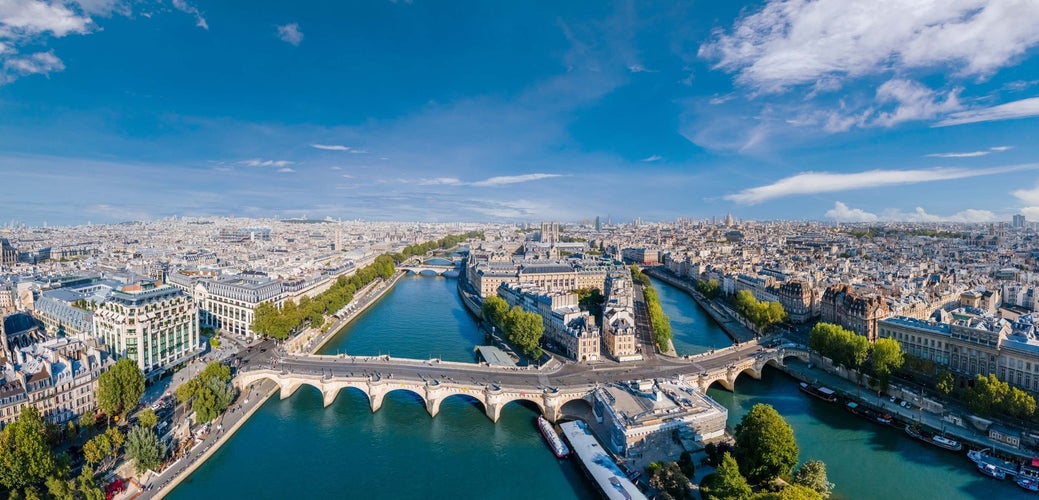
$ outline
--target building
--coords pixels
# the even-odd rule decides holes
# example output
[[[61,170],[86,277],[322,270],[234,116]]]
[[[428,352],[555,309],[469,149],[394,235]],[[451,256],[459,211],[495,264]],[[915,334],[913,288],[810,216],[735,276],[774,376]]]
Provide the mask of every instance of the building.
[[[1026,219],[1024,215],[1020,214],[1015,214],[1012,219],[1012,227],[1018,229],[1022,229],[1026,227]]]
[[[636,332],[633,288],[629,273],[617,273],[607,277],[602,319],[603,343],[607,355],[619,361],[636,361],[642,359],[637,342]]]
[[[813,287],[803,280],[789,280],[769,289],[778,300],[788,315],[789,320],[795,323],[804,323],[819,315],[819,308],[820,304],[818,295]]]
[[[176,287],[155,282],[142,282],[112,291],[107,301],[98,305],[94,313],[94,332],[103,342],[109,352],[117,357],[127,357],[134,360],[147,376],[154,376],[198,354],[201,350],[199,331],[199,314],[190,297]]]
[[[545,244],[553,244],[561,242],[559,234],[559,227],[558,222],[542,222],[539,235],[539,242]]]
[[[502,284],[498,293],[511,307],[518,305],[527,311],[539,314],[542,318],[544,326],[544,338],[551,349],[555,350],[576,361],[594,361],[600,358],[600,335],[594,319],[587,311],[580,311],[577,294],[565,292],[550,292],[536,285],[524,284],[516,285]]]
[[[866,337],[871,341],[876,338],[878,321],[888,316],[889,312],[887,304],[880,295],[873,293],[866,293],[856,290],[848,285],[841,284],[828,287],[821,298],[820,305],[820,318],[822,322],[837,324],[858,334]]]
[[[605,444],[618,456],[635,456],[647,449],[656,448],[652,441],[659,439],[671,442],[676,436],[683,441],[705,442],[724,436],[727,416],[727,409],[700,392],[697,388],[680,380],[673,379],[665,381],[644,380],[623,384],[613,384],[597,388],[593,393],[593,412],[596,419],[608,429],[608,436]]]
[[[612,261],[599,259],[550,259],[495,260],[471,253],[466,268],[466,276],[474,290],[480,291],[481,298],[496,294],[501,284],[529,284],[551,291],[569,291],[594,288],[604,290],[607,273],[623,268]]]
[[[74,339],[62,338],[34,344],[16,350],[16,357],[0,366],[0,428],[16,420],[22,409],[28,406],[35,406],[47,422],[60,425],[96,410],[96,394],[98,377],[115,363],[108,354],[95,348],[89,343]]]
[[[13,246],[7,238],[0,238],[0,265],[7,266],[12,266],[18,262],[18,256],[19,252]]]
[[[225,277],[212,281],[202,281],[197,284],[194,296],[197,303],[203,304],[201,316],[203,326],[219,329],[222,333],[245,338],[255,338],[256,334],[251,329],[255,309],[260,303],[269,302],[280,308],[283,297],[282,283],[261,274],[251,273],[245,273],[238,275]]]

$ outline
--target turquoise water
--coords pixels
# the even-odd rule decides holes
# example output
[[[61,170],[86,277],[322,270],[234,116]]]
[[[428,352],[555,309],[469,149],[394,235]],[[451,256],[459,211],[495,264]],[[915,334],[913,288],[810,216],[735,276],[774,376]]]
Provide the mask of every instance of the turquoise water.
[[[658,294],[662,307],[669,318],[672,328],[674,346],[678,355],[688,355],[697,354],[714,349],[730,346],[733,342],[717,323],[686,293],[659,280],[651,278],[652,285]]]
[[[478,402],[461,398],[445,399],[437,418],[430,418],[418,398],[404,391],[390,392],[380,410],[372,414],[366,396],[355,390],[343,390],[331,406],[323,409],[320,393],[305,385],[287,400],[271,399],[215,455],[171,494],[172,499],[231,498],[598,498],[593,486],[577,471],[574,461],[556,461],[532,425],[535,411],[519,402],[506,406],[497,425],[488,420]],[[912,441],[899,430],[879,427],[850,415],[834,405],[804,396],[788,376],[768,368],[760,382],[741,375],[734,393],[712,388],[708,393],[729,409],[732,426],[757,402],[771,404],[791,423],[801,448],[801,459],[817,458],[826,462],[839,499],[886,499],[1033,498],[1009,482],[997,482],[978,475],[966,457]],[[454,280],[429,277],[406,277],[389,293],[330,342],[325,352],[345,351],[356,354],[386,354],[422,358],[432,356],[455,361],[472,361],[472,348],[484,338],[456,295]],[[681,354],[700,352],[730,341],[682,291],[655,281],[666,313],[673,319],[677,348]]]
[[[172,493],[171,498],[480,498],[501,499],[538,498],[597,498],[593,487],[581,474],[573,461],[557,461],[533,426],[534,410],[520,402],[506,405],[497,424],[489,420],[478,402],[456,397],[445,400],[436,419],[429,416],[418,397],[403,391],[390,392],[379,412],[372,413],[366,396],[359,391],[344,390],[330,407],[324,409],[319,391],[304,385],[287,400],[271,399],[208,461]],[[457,296],[454,279],[412,276],[403,278],[395,288],[330,342],[324,352],[343,350],[356,354],[386,354],[422,358],[431,355],[454,361],[472,361],[472,347],[484,339]]]

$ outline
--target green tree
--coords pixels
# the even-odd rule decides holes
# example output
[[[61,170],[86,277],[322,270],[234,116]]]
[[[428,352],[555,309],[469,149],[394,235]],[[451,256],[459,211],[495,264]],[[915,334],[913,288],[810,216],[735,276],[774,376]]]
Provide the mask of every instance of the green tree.
[[[1033,396],[1015,387],[1011,387],[1004,399],[1001,406],[1002,411],[1008,415],[1017,418],[1026,418],[1031,416],[1035,413],[1036,407],[1036,402]]]
[[[544,324],[540,315],[532,312],[527,312],[517,305],[510,310],[505,319],[505,328],[509,341],[513,343],[529,356],[536,359],[541,356],[540,341],[544,331]]]
[[[750,482],[759,483],[790,473],[797,462],[799,451],[792,429],[771,405],[757,403],[743,418],[735,429],[736,451],[741,470]]]
[[[947,397],[953,390],[955,381],[953,374],[947,370],[943,370],[938,374],[935,387],[936,391],[943,397]]]
[[[208,422],[214,419],[228,407],[233,399],[233,388],[227,383],[215,378],[207,378],[201,385],[199,389],[195,394],[192,405],[192,409],[196,412],[196,417],[199,422]]]
[[[490,296],[485,298],[482,307],[483,317],[492,324],[496,326],[500,329],[503,328],[505,318],[509,312],[509,308],[507,302],[499,296]]]
[[[831,495],[834,484],[828,481],[825,463],[818,460],[808,460],[797,469],[793,476],[793,483],[807,487],[816,493],[823,499],[827,498]]]
[[[99,408],[110,417],[119,416],[135,408],[144,392],[144,377],[136,362],[129,358],[122,358],[116,362],[114,366],[100,376],[98,380],[97,398]]]
[[[776,492],[763,492],[752,495],[751,500],[822,500],[824,497],[810,488],[797,484],[793,484],[787,486]]]
[[[736,459],[729,453],[724,453],[715,473],[710,476],[705,485],[707,497],[722,500],[748,500],[752,495],[752,491],[746,479],[741,475],[739,466]]]
[[[58,471],[59,465],[46,441],[46,427],[40,414],[34,406],[27,406],[22,409],[18,419],[0,430],[0,483],[12,491],[22,489],[35,484],[40,484],[49,476],[53,475]]]
[[[100,463],[112,453],[113,449],[111,441],[107,435],[102,433],[95,436],[89,440],[84,444],[82,449],[86,463],[92,465]]]
[[[692,479],[695,474],[695,465],[693,462],[691,455],[688,451],[683,451],[680,455],[680,457],[677,463],[681,469],[683,473],[688,479]]]
[[[166,451],[153,430],[138,425],[133,427],[127,435],[126,450],[126,456],[133,461],[136,474],[139,476],[148,470],[153,470],[158,467]]]
[[[76,480],[76,489],[83,500],[100,500],[106,497],[104,493],[94,478],[94,471],[89,467],[85,466]]]
[[[75,500],[75,490],[68,480],[67,481],[56,476],[49,476],[46,481],[45,484],[47,491],[51,498],[58,500]]]
[[[993,373],[986,376],[978,374],[973,387],[964,392],[964,397],[970,411],[978,415],[985,416],[991,415],[1001,409],[1004,400],[1010,392],[1010,388],[1008,384],[999,380]]]
[[[113,450],[113,453],[117,453],[124,443],[125,437],[119,429],[115,427],[111,427],[105,431],[105,434],[111,442]]]
[[[658,462],[652,471],[649,482],[652,487],[660,491],[665,492],[673,498],[681,500],[692,498],[689,480],[684,474],[676,462]]]
[[[141,425],[147,428],[153,428],[157,425],[158,419],[157,415],[151,408],[147,408],[138,414],[138,420]]]
[[[213,361],[206,365],[202,372],[198,376],[204,380],[214,378],[224,382],[229,382],[231,379],[231,372],[229,366],[221,362]]]
[[[896,340],[888,338],[878,338],[869,349],[869,356],[871,371],[874,377],[878,379],[881,389],[886,388],[891,375],[903,365],[904,361],[904,357],[900,345]]]

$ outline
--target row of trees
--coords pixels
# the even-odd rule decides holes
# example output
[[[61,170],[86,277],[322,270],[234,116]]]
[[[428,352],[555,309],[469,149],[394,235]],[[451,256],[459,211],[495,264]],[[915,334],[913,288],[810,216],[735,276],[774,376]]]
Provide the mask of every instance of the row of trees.
[[[695,289],[709,299],[714,299],[718,297],[721,291],[721,286],[717,279],[711,279],[707,280],[697,280],[695,284]]]
[[[824,499],[830,496],[833,486],[828,480],[824,462],[813,460],[807,461],[795,472],[799,451],[792,429],[772,406],[758,403],[743,418],[735,430],[735,455],[725,452],[721,458],[715,473],[704,480],[702,491],[704,498],[715,499],[759,500],[764,499]],[[775,479],[789,477],[793,471],[792,484],[776,484]],[[750,484],[760,485],[765,491],[754,494]]]
[[[671,324],[669,319],[662,309],[657,293],[653,288],[649,277],[641,271],[637,265],[632,265],[630,268],[632,279],[642,284],[643,288],[643,293],[654,335],[654,343],[661,352],[668,352],[672,335]]]
[[[230,368],[223,363],[214,361],[208,364],[197,376],[193,377],[176,389],[175,393],[176,397],[181,403],[190,404],[192,409],[196,414],[196,422],[209,422],[228,408],[234,397],[234,390],[230,383],[231,377]]]
[[[392,255],[395,262],[400,263],[412,256],[423,255],[432,250],[439,249],[448,249],[454,247],[463,242],[473,239],[484,239],[484,233],[480,231],[471,231],[466,233],[457,235],[449,235],[435,241],[412,245],[406,247],[399,253]]]
[[[350,276],[340,276],[330,288],[314,297],[302,297],[298,305],[292,300],[285,301],[280,310],[270,302],[261,303],[256,307],[251,329],[259,334],[282,340],[287,338],[306,323],[315,328],[324,324],[324,316],[334,314],[353,299],[355,292],[378,278],[389,279],[395,271],[394,258],[387,253],[376,258],[373,263],[360,269]]]
[[[864,337],[837,325],[826,323],[818,323],[812,330],[809,336],[808,347],[825,357],[831,358],[833,362],[848,369],[859,370],[863,369],[872,375],[879,388],[886,388],[891,375],[903,365],[905,357],[898,342],[888,338],[878,338],[872,344]]]
[[[1027,418],[1033,416],[1036,411],[1036,402],[1033,396],[1022,390],[1011,386],[1007,383],[998,379],[993,373],[986,376],[977,374],[973,387],[964,390],[963,397],[972,413],[982,416],[988,416],[999,413],[1018,418]]]
[[[772,325],[780,323],[786,320],[787,315],[781,303],[774,301],[758,301],[750,290],[740,290],[736,294],[733,300],[733,304],[736,310],[753,324],[762,330]]]
[[[85,465],[77,478],[70,478],[71,461],[67,453],[54,454],[47,439],[51,433],[38,410],[33,406],[27,406],[20,413],[18,419],[0,430],[0,485],[7,489],[10,498],[42,498],[48,495],[55,498],[64,499],[82,498],[91,500],[104,498],[103,492],[95,479],[92,468]]]
[[[525,311],[518,305],[509,309],[507,302],[499,296],[488,296],[484,301],[482,307],[483,318],[505,333],[506,338],[528,356],[534,359],[539,359],[543,353],[540,344],[544,331],[543,319],[538,313]]]

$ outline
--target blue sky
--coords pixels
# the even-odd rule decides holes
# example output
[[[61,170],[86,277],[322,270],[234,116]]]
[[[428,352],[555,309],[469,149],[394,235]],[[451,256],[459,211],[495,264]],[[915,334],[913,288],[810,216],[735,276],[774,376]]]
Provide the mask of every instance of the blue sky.
[[[724,2],[458,2],[360,0],[345,2],[242,2],[86,0],[0,0],[0,222],[71,224],[199,215],[265,216],[386,220],[576,221],[609,215],[616,221],[733,215],[745,219],[880,220],[990,222],[1020,213],[1039,221],[1039,2],[1011,0],[840,0]]]

